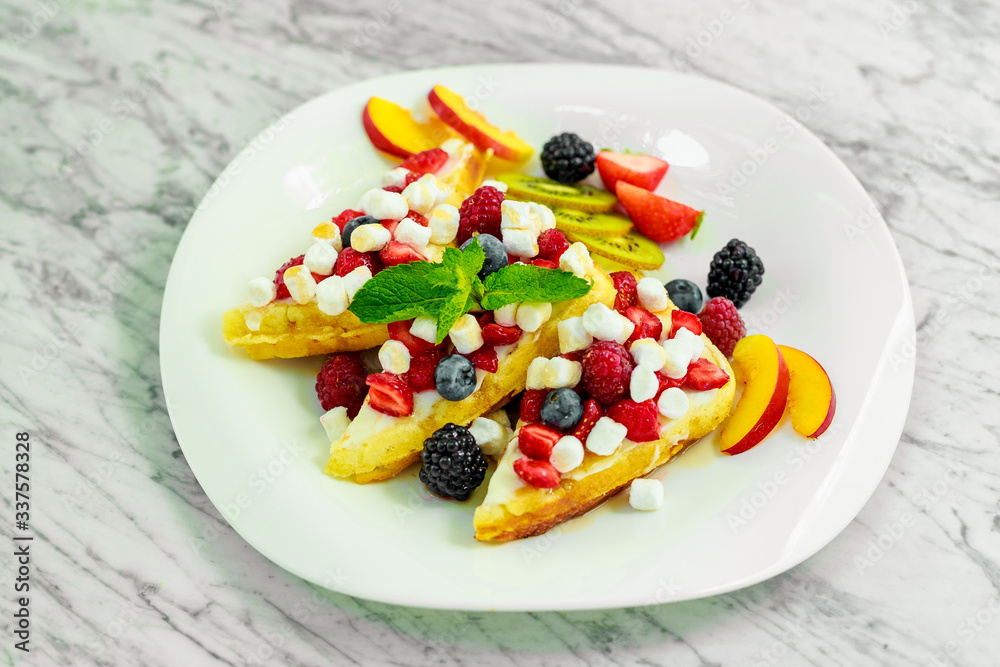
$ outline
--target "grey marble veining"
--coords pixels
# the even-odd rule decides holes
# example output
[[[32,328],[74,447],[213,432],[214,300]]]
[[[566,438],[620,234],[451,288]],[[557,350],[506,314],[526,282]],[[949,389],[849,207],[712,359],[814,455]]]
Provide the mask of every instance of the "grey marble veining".
[[[30,658],[13,650],[9,629],[13,557],[4,546],[3,661],[36,665],[596,664],[717,665],[994,665],[1000,654],[1000,419],[998,400],[1000,301],[1000,6],[990,2],[709,0],[701,3],[575,0],[474,3],[219,0],[87,3],[70,0],[1,0],[0,5],[0,363],[1,438],[27,428],[33,433],[34,631]],[[161,298],[171,257],[194,208],[216,177],[246,141],[282,113],[330,88],[403,69],[472,62],[577,60],[636,64],[698,73],[735,84],[794,114],[833,149],[878,201],[898,244],[911,282],[918,322],[916,382],[911,410],[898,451],[882,484],[856,520],[824,550],[792,571],[749,589],[705,600],[646,608],[577,613],[463,614],[380,605],[313,588],[271,564],[233,532],[205,497],[174,441],[159,383],[157,333]],[[0,460],[4,479],[13,479],[12,456]],[[5,517],[14,513],[10,492],[1,499]],[[373,23],[384,8],[391,16],[384,26]],[[12,528],[1,521],[6,546]]]

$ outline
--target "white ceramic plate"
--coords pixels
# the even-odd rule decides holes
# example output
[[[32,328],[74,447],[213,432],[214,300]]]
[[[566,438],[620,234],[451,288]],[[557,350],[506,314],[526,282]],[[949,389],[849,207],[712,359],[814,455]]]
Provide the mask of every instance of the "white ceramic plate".
[[[173,424],[187,460],[212,502],[247,541],[279,566],[311,582],[364,598],[425,607],[510,610],[558,610],[617,607],[702,597],[749,586],[793,567],[826,545],[855,517],[885,474],[904,422],[913,384],[913,313],[905,273],[886,227],[855,177],[816,137],[774,107],[744,92],[710,80],[652,70],[584,65],[483,66],[412,72],[351,85],[311,101],[268,129],[229,166],[192,219],[175,255],[164,298],[161,327],[161,370]],[[478,496],[464,505],[429,498],[411,469],[390,482],[360,487],[322,474],[328,448],[312,383],[322,359],[254,362],[226,346],[220,333],[221,313],[243,301],[245,284],[305,250],[312,226],[352,205],[393,164],[372,150],[359,123],[362,105],[377,95],[417,109],[436,83],[447,85],[477,103],[494,123],[515,130],[537,148],[556,131],[573,130],[600,146],[660,153],[672,166],[659,192],[708,211],[699,237],[670,246],[660,278],[689,277],[703,286],[712,254],[735,235],[755,247],[767,267],[765,280],[743,312],[752,330],[813,354],[830,371],[839,399],[834,427],[814,446],[787,426],[749,453],[726,458],[710,436],[655,474],[666,484],[666,506],[652,514],[632,511],[622,496],[545,536],[502,545],[476,543],[470,521]],[[536,159],[526,169],[540,174]]]

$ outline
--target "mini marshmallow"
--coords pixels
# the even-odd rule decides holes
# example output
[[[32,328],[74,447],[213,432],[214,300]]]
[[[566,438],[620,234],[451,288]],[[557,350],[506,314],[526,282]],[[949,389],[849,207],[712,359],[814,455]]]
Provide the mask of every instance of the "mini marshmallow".
[[[688,394],[678,387],[671,387],[664,390],[657,402],[657,406],[659,413],[665,417],[672,419],[678,419],[684,416],[687,412],[690,406]]]
[[[594,264],[589,252],[584,244],[580,242],[575,242],[561,255],[559,262],[559,268],[572,273],[578,277],[583,278],[589,273],[593,271]]]
[[[586,449],[600,456],[605,456],[613,454],[623,442],[627,434],[627,428],[621,424],[608,417],[600,417],[586,439]]]
[[[385,247],[393,237],[388,229],[379,224],[366,224],[355,228],[350,237],[351,245],[357,251],[362,252],[379,251]]]
[[[408,209],[425,215],[433,209],[437,202],[437,192],[436,188],[431,188],[427,184],[418,181],[408,184],[402,192],[402,196],[407,199]]]
[[[510,229],[504,229],[502,232],[502,241],[508,253],[518,257],[535,257],[538,253],[537,235],[532,230]]]
[[[576,437],[571,435],[567,435],[559,439],[553,447],[550,453],[549,461],[560,473],[564,474],[572,471],[582,464],[585,452],[582,442]]]
[[[556,227],[556,220],[553,212],[547,206],[533,202],[529,202],[529,216],[535,230],[539,235],[542,232]]]
[[[530,364],[527,370],[526,385],[526,389],[545,389],[544,375],[549,360],[544,357],[536,357]]]
[[[433,344],[437,343],[437,324],[435,319],[421,316],[416,318],[410,327],[410,333],[414,336],[420,339]]]
[[[431,208],[440,204],[446,200],[450,196],[452,191],[451,187],[444,183],[439,181],[433,174],[428,173],[420,177],[417,182],[421,183],[431,189],[435,194],[435,204]]]
[[[252,331],[259,331],[263,318],[263,314],[257,310],[252,310],[244,313],[244,320],[248,329]]]
[[[501,192],[506,193],[508,188],[507,184],[497,180],[489,179],[484,179],[481,184],[480,187],[490,186],[495,188]]]
[[[406,178],[409,172],[407,169],[397,167],[383,174],[381,181],[381,185],[383,188],[388,187],[394,187],[403,188],[406,184]]]
[[[699,359],[704,352],[705,346],[704,341],[700,335],[694,333],[688,329],[682,327],[675,334],[673,339],[681,342],[690,351],[690,363]]]
[[[630,487],[629,494],[629,503],[635,510],[650,511],[659,509],[663,506],[664,490],[662,484],[659,480],[654,479],[638,478],[633,481]]]
[[[259,308],[267,305],[276,297],[276,288],[273,280],[265,277],[259,277],[250,281],[247,285],[248,297],[251,305]]]
[[[511,200],[504,200],[501,204],[501,230],[514,229],[518,230],[531,231],[537,236],[538,231],[535,227],[531,218],[531,210],[530,203]]]
[[[298,265],[287,268],[283,275],[286,286],[292,299],[299,304],[305,304],[311,301],[315,295],[317,284],[308,269],[302,265]]]
[[[661,370],[664,374],[673,379],[678,379],[685,376],[691,360],[691,351],[688,345],[684,343],[683,339],[677,341],[676,337],[663,342],[662,346],[666,354],[666,360]]]
[[[383,370],[387,372],[399,375],[407,372],[410,367],[411,356],[407,347],[400,341],[391,339],[383,343],[378,353],[378,358]]]
[[[629,350],[637,365],[647,367],[654,371],[660,370],[666,362],[666,353],[662,346],[654,340],[649,338],[644,338],[634,341],[631,345]]]
[[[342,241],[339,227],[331,221],[324,221],[316,226],[312,232],[312,237],[315,242],[320,242],[329,244],[338,252],[342,250]]]
[[[431,230],[431,242],[438,244],[448,244],[454,241],[456,236],[460,219],[459,211],[455,206],[448,204],[440,204],[434,210],[432,214],[429,218],[429,227]]]
[[[344,278],[337,276],[331,276],[318,283],[316,291],[317,304],[320,311],[331,316],[336,316],[341,314],[347,310],[349,305],[349,299],[344,280]]]
[[[559,322],[558,327],[558,334],[561,354],[566,354],[570,352],[586,349],[593,341],[593,337],[585,330],[582,317],[576,316]]]
[[[632,400],[636,402],[641,402],[649,400],[655,397],[659,387],[659,382],[653,370],[647,366],[638,366],[634,370],[631,376],[630,385],[630,395]]]
[[[361,211],[379,220],[401,220],[410,209],[406,199],[402,194],[391,192],[378,188],[369,190],[362,195],[358,205]]]
[[[625,316],[613,311],[620,319],[621,327],[621,333],[615,340],[620,344],[624,345],[631,336],[635,329],[635,323]]]
[[[494,321],[501,326],[510,327],[516,325],[516,312],[519,305],[518,303],[513,303],[504,306],[494,311]]]
[[[598,340],[607,341],[612,341],[620,339],[626,329],[623,321],[629,321],[602,303],[597,303],[589,306],[582,316],[582,323],[586,332]]]
[[[317,242],[310,246],[304,256],[303,265],[313,273],[326,276],[332,274],[338,255],[338,251],[330,244],[321,242]]]
[[[347,429],[351,422],[348,416],[346,407],[339,406],[330,410],[320,417],[320,421],[326,432],[328,439],[331,443],[339,440]]]
[[[645,277],[638,281],[637,288],[638,299],[641,306],[652,313],[662,312],[668,308],[669,301],[665,287],[659,280],[651,277]]]
[[[469,427],[469,431],[481,449],[484,455],[496,457],[501,454],[510,438],[510,429],[492,419],[485,417],[480,417],[473,420]]]
[[[582,375],[582,366],[580,362],[573,361],[559,357],[549,359],[544,369],[542,379],[544,386],[552,389],[574,387],[580,382]]]
[[[349,300],[353,300],[357,292],[372,278],[372,274],[370,270],[367,266],[361,266],[356,268],[343,277],[345,289]]]
[[[430,243],[432,235],[432,231],[429,227],[425,227],[407,217],[400,222],[395,231],[395,240],[419,251]]]
[[[482,331],[478,321],[473,315],[467,313],[459,318],[450,330],[449,336],[456,350],[459,354],[468,354],[482,347],[484,343],[482,335]]]
[[[521,303],[517,309],[515,319],[517,325],[525,332],[535,332],[551,317],[552,311],[552,304],[547,302],[540,303]]]

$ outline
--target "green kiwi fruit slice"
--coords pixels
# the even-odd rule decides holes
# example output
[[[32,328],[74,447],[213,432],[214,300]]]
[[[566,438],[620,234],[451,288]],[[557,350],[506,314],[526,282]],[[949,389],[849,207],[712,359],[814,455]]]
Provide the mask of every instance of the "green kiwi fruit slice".
[[[654,243],[645,237],[634,232],[618,237],[612,237],[598,238],[579,234],[572,232],[566,232],[568,239],[573,242],[583,242],[593,254],[612,260],[620,264],[637,269],[658,269],[663,263],[665,258],[661,249]]]
[[[557,228],[564,232],[573,232],[593,237],[606,237],[623,236],[632,230],[632,222],[627,218],[620,215],[608,213],[592,213],[565,208],[556,208],[553,212],[555,216]]]
[[[596,213],[606,213],[617,202],[617,198],[609,192],[585,185],[566,185],[553,180],[535,177],[517,173],[500,175],[496,178],[508,186],[508,195],[513,199],[519,199],[537,202],[552,207],[561,207]]]

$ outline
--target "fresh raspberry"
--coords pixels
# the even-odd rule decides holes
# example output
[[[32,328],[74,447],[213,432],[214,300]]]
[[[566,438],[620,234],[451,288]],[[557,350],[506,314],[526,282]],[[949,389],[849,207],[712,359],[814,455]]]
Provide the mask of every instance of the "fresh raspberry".
[[[600,404],[594,399],[588,399],[584,404],[584,410],[583,415],[571,434],[579,439],[580,441],[585,443],[588,436],[598,420],[604,415],[604,411]]]
[[[513,467],[516,474],[526,483],[537,488],[555,488],[559,486],[561,475],[549,461],[537,461],[526,457],[522,457],[514,462]]]
[[[635,325],[634,331],[627,341],[629,345],[636,340],[643,338],[649,338],[658,341],[662,334],[663,324],[659,317],[638,306],[629,306],[623,314]]]
[[[540,421],[540,413],[542,405],[548,393],[548,390],[540,389],[529,389],[524,392],[520,406],[520,420],[526,423],[533,423]]]
[[[389,323],[387,326],[390,339],[403,342],[412,356],[432,349],[441,347],[410,334],[410,330],[413,320],[407,320]]]
[[[608,411],[608,416],[615,421],[627,427],[627,437],[634,442],[643,442],[655,440],[659,437],[659,430],[658,411],[655,401],[651,399],[640,403],[636,402],[631,399],[625,399],[612,406]]]
[[[438,362],[446,355],[442,348],[433,348],[415,354],[411,357],[409,370],[401,376],[414,392],[420,392],[435,389],[434,372]]]
[[[637,281],[635,277],[632,273],[625,271],[619,271],[610,274],[617,293],[614,307],[617,312],[624,313],[627,308],[636,304],[638,299],[637,290]]]
[[[349,221],[364,215],[364,213],[357,210],[347,209],[332,219],[332,222],[336,224],[342,233],[344,228]]]
[[[393,374],[384,372],[376,374],[369,375],[365,382],[369,387],[369,404],[372,409],[394,417],[405,417],[413,414],[413,394],[411,389],[402,378]]]
[[[433,148],[410,156],[403,161],[398,167],[409,170],[411,173],[416,172],[420,175],[435,172],[443,166],[449,158],[449,154],[444,150],[440,148]]]
[[[708,301],[698,316],[702,324],[703,331],[726,357],[731,357],[737,342],[746,335],[746,327],[734,304],[728,299],[724,297],[714,297]]]
[[[624,346],[614,341],[596,341],[586,351],[582,359],[582,383],[584,388],[592,397],[605,406],[613,405],[628,393],[634,362]]]
[[[550,426],[539,423],[533,423],[524,426],[520,429],[518,437],[518,447],[523,454],[531,459],[549,461],[551,451],[562,435],[560,431]]]
[[[495,348],[485,345],[478,349],[464,356],[470,360],[474,367],[485,371],[489,373],[496,373],[498,369],[498,356]]]
[[[535,258],[530,261],[530,265],[542,268],[553,269],[557,268],[557,264],[551,260],[540,258]]]
[[[352,248],[345,248],[339,255],[335,264],[334,271],[335,275],[343,277],[355,269],[361,266],[367,266],[373,275],[384,269],[384,265],[377,252],[362,253]]]
[[[318,373],[315,388],[323,410],[328,411],[336,407],[346,407],[348,416],[352,419],[356,416],[367,393],[365,370],[355,354],[336,354],[330,356]]]
[[[509,345],[517,342],[520,338],[522,334],[522,330],[516,326],[507,327],[494,323],[489,323],[484,326],[481,322],[483,340],[487,345],[496,346],[500,346]]]
[[[274,284],[276,288],[276,299],[281,299],[290,298],[290,294],[284,280],[284,273],[289,267],[302,265],[304,261],[304,254],[289,260],[280,267],[276,272],[274,280]],[[318,283],[327,277],[312,273],[313,279]]]
[[[547,229],[538,236],[539,258],[545,259],[554,262],[557,266],[561,256],[569,247],[569,243],[565,235],[560,231],[556,229]]]
[[[504,200],[504,194],[492,186],[482,186],[464,201],[460,209],[460,218],[457,241],[460,245],[477,233],[491,234],[497,238],[501,237],[500,231],[501,217],[501,204]]]
[[[678,309],[671,311],[671,327],[668,338],[673,338],[680,328],[686,328],[696,335],[700,335],[704,329],[701,322],[698,318],[698,316],[683,310]]]
[[[690,364],[685,382],[686,386],[699,391],[721,388],[729,381],[729,375],[723,370],[715,364],[707,359],[698,359]]]

